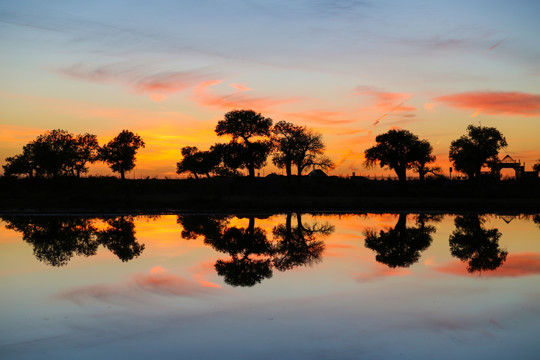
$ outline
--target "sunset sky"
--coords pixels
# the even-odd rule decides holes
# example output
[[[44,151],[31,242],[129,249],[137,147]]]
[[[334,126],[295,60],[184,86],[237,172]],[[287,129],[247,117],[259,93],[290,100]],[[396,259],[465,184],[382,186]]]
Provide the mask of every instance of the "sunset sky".
[[[275,121],[284,120],[309,127],[323,134],[328,153],[337,165],[332,175],[385,174],[379,169],[367,170],[363,165],[363,151],[374,144],[375,136],[392,128],[406,129],[432,142],[438,165],[448,172],[448,149],[451,141],[463,135],[468,124],[497,127],[506,137],[509,145],[500,156],[509,155],[526,163],[527,171],[540,156],[540,2],[535,0],[375,1],[336,0],[212,1],[38,1],[0,1],[0,166],[7,157],[21,152],[23,145],[49,129],[64,129],[74,133],[96,133],[102,145],[125,128],[140,134],[148,145],[139,154],[134,176],[176,177],[175,169],[182,147],[188,145],[206,149],[220,140],[213,131],[225,112],[234,109],[252,109]],[[111,174],[103,163],[91,166],[91,174]],[[276,170],[268,164],[265,174]]]

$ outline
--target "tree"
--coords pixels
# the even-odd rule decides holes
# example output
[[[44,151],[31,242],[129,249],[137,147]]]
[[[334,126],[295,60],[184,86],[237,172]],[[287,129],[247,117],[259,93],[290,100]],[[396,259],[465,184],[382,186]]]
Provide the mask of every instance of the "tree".
[[[540,172],[540,158],[533,166],[533,170],[537,172],[537,173]]]
[[[441,169],[437,167],[432,167],[426,166],[430,163],[435,162],[436,158],[432,153],[433,149],[430,143],[426,140],[419,140],[414,148],[416,153],[416,159],[413,164],[413,169],[419,174],[419,178],[422,182],[424,179],[426,174],[430,172],[433,173]]]
[[[314,133],[305,127],[292,124],[284,121],[280,121],[273,127],[274,141],[276,152],[273,157],[273,163],[279,168],[285,168],[287,176],[292,176],[292,165],[297,166],[297,175],[301,176],[303,171],[311,167],[318,167],[324,170],[332,168],[333,164],[331,160],[323,155],[325,148],[321,134]]]
[[[99,151],[99,159],[107,163],[113,172],[119,172],[121,176],[121,179],[125,179],[125,172],[132,170],[135,166],[135,156],[139,148],[144,148],[145,144],[141,137],[127,130],[124,130],[112,140],[101,148]]]
[[[177,173],[180,174],[185,172],[189,172],[193,174],[195,178],[199,179],[199,175],[205,175],[210,178],[210,174],[216,170],[221,162],[220,155],[217,151],[209,150],[211,151],[199,151],[197,147],[186,146],[182,148],[181,152],[183,157],[181,161],[177,163]]]
[[[99,146],[97,136],[92,134],[87,133],[77,135],[74,140],[75,144],[75,157],[73,167],[73,169],[78,179],[82,173],[87,173],[89,169],[85,166],[88,162],[92,163],[98,160],[99,152]]]
[[[88,171],[86,163],[96,161],[99,147],[96,135],[87,134],[81,135],[74,135],[64,130],[57,129],[38,136],[36,139],[30,142],[23,147],[23,153],[15,156],[6,158],[6,163],[4,169],[6,175],[19,175],[55,177],[60,176],[71,176],[76,175],[80,178],[80,174]]]
[[[270,131],[272,124],[272,119],[263,117],[260,113],[257,113],[252,110],[234,110],[225,114],[224,119],[219,121],[215,129],[217,136],[230,135],[232,138],[230,147],[222,147],[222,149],[232,152],[238,161],[239,167],[248,169],[250,178],[255,176],[255,170],[262,168],[266,163],[266,159],[271,151],[272,143],[266,138],[270,135]],[[264,139],[254,140],[258,137]]]
[[[39,136],[34,141],[29,144],[29,148],[31,152],[31,157],[36,167],[37,174],[40,175],[56,177],[60,175],[72,175],[75,164],[76,150],[74,135],[64,130],[56,129]]]
[[[4,170],[4,175],[8,176],[17,175],[26,175],[31,178],[34,176],[35,166],[32,156],[31,148],[28,144],[23,147],[23,153],[15,156],[6,158],[6,164],[2,166]]]
[[[369,167],[374,166],[378,161],[381,168],[387,166],[395,171],[401,183],[406,182],[406,173],[407,169],[416,168],[418,172],[422,171],[421,178],[425,173],[425,165],[435,160],[431,154],[432,148],[427,140],[419,140],[418,136],[407,130],[391,130],[386,133],[378,135],[376,138],[377,145],[365,150],[366,165]]]
[[[450,148],[449,157],[453,164],[455,169],[466,174],[470,180],[480,179],[481,167],[489,161],[498,161],[498,153],[500,149],[506,147],[507,143],[505,137],[495,127],[486,127],[470,125],[467,128],[468,134],[463,136],[456,140],[452,141]]]

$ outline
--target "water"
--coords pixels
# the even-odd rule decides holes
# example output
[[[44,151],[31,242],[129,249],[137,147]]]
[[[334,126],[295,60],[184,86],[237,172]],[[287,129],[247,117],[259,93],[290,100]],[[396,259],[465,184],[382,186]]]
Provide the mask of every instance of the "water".
[[[261,217],[177,216],[85,218],[65,217],[3,217],[0,226],[0,274],[2,294],[0,298],[0,359],[172,358],[177,359],[416,359],[497,358],[540,359],[540,220],[539,216],[377,214],[357,215],[289,215]]]

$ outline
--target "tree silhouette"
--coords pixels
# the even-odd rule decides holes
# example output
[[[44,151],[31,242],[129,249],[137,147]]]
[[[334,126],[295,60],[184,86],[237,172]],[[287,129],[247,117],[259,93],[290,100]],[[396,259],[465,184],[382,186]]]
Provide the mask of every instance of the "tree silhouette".
[[[224,281],[230,285],[235,286],[253,286],[266,278],[272,277],[272,270],[270,257],[273,253],[272,247],[266,236],[265,230],[255,226],[255,218],[250,216],[248,228],[231,227],[225,228],[220,236],[213,238],[205,238],[205,243],[211,246],[218,251],[229,254],[232,257],[228,260],[220,259],[216,261],[215,267],[217,272],[220,276],[224,276]]]
[[[267,158],[271,150],[272,142],[266,138],[270,135],[270,131],[272,124],[272,119],[263,117],[260,113],[257,113],[252,110],[234,110],[225,114],[224,119],[219,121],[215,129],[217,136],[230,135],[232,138],[230,146],[221,146],[221,149],[232,155],[227,158],[225,162],[232,166],[239,165],[233,169],[240,168],[244,168],[248,169],[250,178],[255,176],[255,170],[264,166]]]
[[[490,229],[484,229],[485,218],[478,215],[464,215],[456,217],[454,221],[456,229],[451,235],[449,239],[451,254],[467,264],[467,272],[472,273],[478,271],[494,270],[503,264],[507,256],[507,252],[499,249],[498,242],[502,234],[496,228]]]
[[[183,229],[181,233],[181,237],[187,240],[192,240],[201,236],[205,238],[205,243],[213,243],[219,240],[216,240],[221,237],[223,232],[229,221],[230,216],[208,215],[178,215],[177,219],[177,223],[181,225]]]
[[[431,154],[432,148],[426,140],[419,140],[419,137],[407,130],[391,130],[386,133],[377,135],[376,139],[377,145],[365,150],[366,166],[373,166],[378,162],[381,168],[387,166],[395,171],[401,183],[405,183],[407,169],[415,168],[419,171],[425,172],[425,165],[431,162],[435,159]]]
[[[407,227],[406,222],[407,214],[403,213],[399,215],[398,221],[393,229],[386,230],[382,230],[378,233],[372,229],[368,230],[364,233],[365,239],[365,247],[377,252],[376,259],[379,262],[387,265],[392,268],[399,267],[408,267],[415,263],[419,260],[422,251],[426,250],[431,243],[432,239],[431,234],[435,231],[434,227],[425,225],[425,223],[419,222],[420,227]]]
[[[177,163],[177,173],[180,174],[186,172],[192,173],[197,180],[200,175],[205,175],[209,178],[211,173],[215,172],[221,161],[221,157],[219,152],[211,150],[209,151],[199,151],[197,147],[186,146],[182,148],[181,152],[183,157],[181,161]]]
[[[275,249],[273,260],[274,267],[280,271],[286,271],[298,266],[311,265],[321,260],[321,256],[325,248],[324,242],[319,239],[330,235],[334,231],[334,227],[328,224],[314,224],[310,225],[302,223],[301,214],[296,213],[297,223],[297,227],[292,227],[292,214],[288,213],[286,217],[286,222],[273,228],[274,239],[278,240]]]
[[[74,140],[75,144],[75,155],[73,167],[73,170],[78,178],[79,178],[82,173],[87,173],[88,169],[86,166],[87,163],[92,163],[98,160],[99,150],[100,149],[96,135],[86,133],[82,135],[80,134],[76,136]]]
[[[91,134],[77,135],[76,136],[64,130],[57,129],[38,136],[36,139],[27,144],[23,148],[23,153],[15,156],[6,158],[6,163],[3,167],[6,175],[26,175],[29,177],[38,176],[55,177],[68,175],[72,176],[87,172],[86,163],[95,162],[98,148],[97,137]]]
[[[537,224],[540,228],[540,214],[538,214],[533,217],[533,222]]]
[[[327,157],[323,156],[325,149],[321,134],[314,133],[305,127],[292,124],[284,121],[280,121],[273,127],[274,140],[276,152],[273,157],[273,163],[279,168],[285,168],[287,176],[291,176],[293,163],[297,168],[297,175],[301,176],[303,171],[312,167],[318,167],[324,170],[332,168],[334,163]]]
[[[26,175],[31,178],[34,177],[34,173],[36,169],[35,161],[34,161],[32,152],[32,148],[30,144],[28,144],[23,147],[23,153],[12,157],[8,157],[4,160],[7,162],[3,165],[4,173],[7,176]]]
[[[145,144],[141,137],[127,130],[124,130],[112,140],[101,148],[99,152],[101,160],[107,163],[113,172],[119,172],[121,176],[121,179],[125,179],[125,172],[132,170],[135,166],[135,156],[139,148],[144,148]]]
[[[108,226],[109,227],[98,232],[97,235],[99,243],[103,245],[117,256],[121,261],[126,262],[137,257],[141,254],[145,247],[145,245],[137,242],[135,235],[135,225],[131,216],[118,216],[120,217],[104,218]]]
[[[50,217],[46,216],[30,218],[22,217],[7,217],[5,216],[1,218],[7,223],[6,228],[21,232],[23,240],[33,246],[33,252],[37,259],[49,265],[58,267],[67,265],[71,258],[75,255],[91,256],[96,254],[98,243],[95,236],[96,229],[89,219],[80,217]]]
[[[538,174],[540,171],[540,158],[533,166],[533,170],[537,172]]]
[[[507,143],[505,137],[495,127],[486,127],[470,125],[467,128],[468,134],[463,136],[456,140],[452,141],[450,148],[449,157],[453,164],[456,170],[465,173],[471,180],[480,178],[481,167],[489,161],[498,161],[498,153],[500,149],[506,147]]]
[[[425,178],[425,175],[430,172],[434,174],[438,171],[440,171],[440,167],[431,167],[427,165],[437,160],[436,158],[432,153],[433,149],[430,143],[426,140],[419,140],[414,147],[414,151],[416,152],[415,159],[413,163],[413,169],[419,174],[419,178],[422,182]]]

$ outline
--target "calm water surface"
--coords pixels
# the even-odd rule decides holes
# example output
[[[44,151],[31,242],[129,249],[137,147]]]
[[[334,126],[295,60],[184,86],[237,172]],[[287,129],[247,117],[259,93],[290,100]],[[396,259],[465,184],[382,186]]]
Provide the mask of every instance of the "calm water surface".
[[[116,358],[135,359],[160,358],[189,359],[457,359],[540,359],[540,216],[378,214],[356,215],[286,215],[263,217],[179,216],[78,218],[74,217],[0,217],[0,359],[75,359]]]

